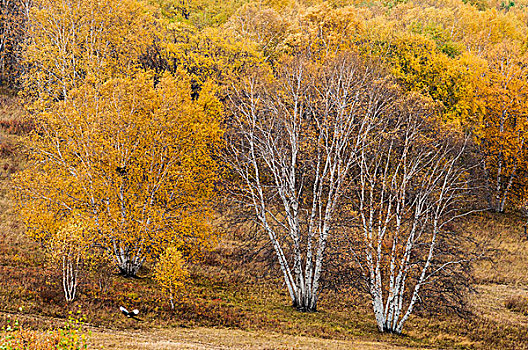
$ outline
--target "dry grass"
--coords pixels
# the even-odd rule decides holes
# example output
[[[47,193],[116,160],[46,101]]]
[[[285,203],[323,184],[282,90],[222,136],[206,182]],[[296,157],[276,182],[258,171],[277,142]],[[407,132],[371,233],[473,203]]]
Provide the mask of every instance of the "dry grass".
[[[470,297],[473,311],[480,316],[502,324],[514,325],[525,328],[528,326],[528,301],[526,297],[528,293],[528,238],[524,234],[524,226],[527,219],[515,213],[503,214],[493,214],[485,213],[474,217],[466,223],[465,229],[475,233],[475,238],[485,243],[492,250],[488,253],[489,258],[475,263],[474,268],[474,274],[479,284],[475,287],[475,294]]]
[[[182,328],[162,329],[151,329],[137,332],[113,331],[102,332],[92,331],[90,345],[95,349],[121,349],[125,350],[154,349],[251,349],[259,350],[272,349],[297,349],[301,350],[338,349],[375,350],[379,349],[396,350],[410,349],[408,347],[398,346],[377,342],[355,341],[334,340],[300,336],[296,336],[267,332],[251,332],[239,330],[203,328],[190,329]]]
[[[0,195],[0,201],[6,201],[6,191],[9,185],[9,177],[14,173],[23,165],[23,161],[19,151],[19,146],[21,137],[32,129],[33,125],[25,119],[23,110],[16,96],[10,95],[4,95],[0,94]],[[0,203],[0,213],[4,213],[8,208],[4,203]]]
[[[483,213],[467,220],[466,224],[462,228],[467,231],[475,233],[473,237],[483,243],[491,249],[488,255],[489,259],[482,260],[474,265],[474,274],[479,284],[491,284],[528,285],[528,237],[524,237],[524,231],[523,227],[527,220],[516,213],[506,214],[497,214]]]
[[[24,113],[22,106],[19,100],[16,95],[16,92],[11,90],[6,90],[0,87],[0,120],[8,120],[21,119]]]
[[[472,308],[480,317],[495,321],[501,324],[505,325],[519,326],[524,328],[528,327],[528,316],[516,311],[514,305],[520,306],[518,296],[521,294],[527,295],[528,291],[526,287],[513,286],[509,285],[489,284],[476,285],[476,293],[472,295],[471,300]],[[512,303],[509,308],[508,305],[509,303]],[[523,299],[526,301],[526,297]]]

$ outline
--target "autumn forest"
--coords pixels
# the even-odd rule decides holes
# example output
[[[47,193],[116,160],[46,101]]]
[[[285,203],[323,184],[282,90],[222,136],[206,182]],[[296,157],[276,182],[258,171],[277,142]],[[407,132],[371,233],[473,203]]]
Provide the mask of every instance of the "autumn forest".
[[[528,0],[261,0],[0,0],[0,349],[479,349],[528,349],[528,44]]]

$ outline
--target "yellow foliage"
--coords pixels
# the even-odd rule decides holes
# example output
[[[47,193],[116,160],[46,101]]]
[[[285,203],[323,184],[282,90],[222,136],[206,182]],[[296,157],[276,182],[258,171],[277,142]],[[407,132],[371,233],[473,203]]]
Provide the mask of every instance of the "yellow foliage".
[[[166,73],[155,86],[154,79],[145,73],[137,73],[126,78],[109,79],[105,84],[86,83],[71,91],[69,98],[56,104],[54,108],[37,116],[38,129],[27,142],[31,162],[29,167],[15,178],[22,214],[30,235],[37,239],[45,238],[44,232],[51,232],[57,229],[57,222],[70,216],[72,212],[80,212],[94,228],[96,237],[91,238],[100,246],[112,252],[119,268],[133,261],[137,269],[147,257],[159,255],[168,241],[176,241],[192,252],[207,243],[212,234],[206,220],[208,216],[207,204],[213,193],[213,183],[217,177],[217,164],[213,157],[221,143],[220,118],[223,110],[214,95],[215,87],[206,82],[198,100],[192,100],[189,80],[183,72],[174,77]]]
[[[87,77],[93,80],[103,81],[117,75],[127,74],[136,67],[139,57],[154,40],[154,27],[145,7],[138,0],[34,0],[28,14],[27,38],[23,53],[24,63],[27,69],[24,79],[26,93],[33,99],[38,99],[42,102],[58,101],[67,98],[70,90],[80,86]]]
[[[277,55],[280,50],[279,46],[289,34],[290,30],[291,22],[287,20],[288,15],[280,14],[276,9],[263,6],[256,3],[249,3],[238,10],[229,20],[226,25],[232,35],[236,36],[236,38],[241,38],[250,39],[259,45],[259,48],[266,57],[273,57]]]
[[[526,78],[528,71],[528,56],[521,47],[521,42],[504,42],[493,46],[487,53],[488,69],[483,79],[484,84],[479,91],[479,97],[485,105],[485,109],[482,115],[480,127],[475,131],[478,139],[485,164],[485,170],[487,175],[488,185],[492,190],[490,201],[492,206],[499,211],[503,211],[505,199],[513,192],[518,195],[526,192],[527,184],[523,177],[519,177],[518,174],[525,172],[528,166],[528,151],[526,137],[528,130],[528,82]]]
[[[236,9],[243,5],[248,0],[148,0],[160,8],[163,16],[172,21],[183,22],[198,28],[213,27],[220,25],[227,21],[230,16],[236,11]]]
[[[422,93],[441,103],[444,109],[444,120],[459,125],[467,126],[475,123],[475,118],[480,108],[475,92],[479,83],[479,76],[485,69],[485,62],[469,53],[465,53],[454,58],[450,58],[446,55],[437,51],[435,43],[431,40],[415,34],[401,34],[395,38],[391,44],[389,61],[393,64],[393,73],[408,90]]]
[[[174,246],[169,246],[161,255],[155,267],[155,278],[162,289],[169,297],[172,309],[174,308],[173,299],[175,294],[185,286],[189,274],[185,267],[185,261],[180,251]]]
[[[193,93],[198,92],[209,79],[220,85],[225,85],[230,82],[233,74],[238,74],[252,67],[262,64],[263,59],[254,42],[245,38],[235,37],[232,31],[218,28],[208,28],[201,31],[189,25],[182,23],[171,23],[166,26],[166,34],[165,41],[161,43],[162,49],[161,57],[165,63],[164,70],[171,71],[179,69],[185,70],[191,78]]]
[[[337,54],[340,51],[352,51],[357,50],[358,44],[364,36],[365,32],[364,23],[364,15],[361,10],[353,7],[331,8],[326,2],[306,9],[301,12],[296,24],[297,28],[296,32],[286,38],[284,44],[286,51],[290,53],[304,51],[310,52],[316,58],[322,61],[330,56]]]
[[[64,221],[60,228],[56,231],[49,234],[43,242],[48,249],[52,261],[56,263],[62,261],[63,257],[69,257],[73,259],[80,260],[90,247],[90,228],[79,218],[73,213],[71,217]]]

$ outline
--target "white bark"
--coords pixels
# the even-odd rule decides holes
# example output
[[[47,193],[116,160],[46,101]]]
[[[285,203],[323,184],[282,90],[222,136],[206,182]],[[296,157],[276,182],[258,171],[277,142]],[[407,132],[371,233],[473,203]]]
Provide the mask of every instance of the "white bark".
[[[78,281],[81,261],[81,254],[71,254],[67,253],[62,256],[62,283],[65,299],[67,302],[71,302],[75,299],[77,292]]]
[[[320,290],[320,281],[324,268],[325,251],[328,239],[333,230],[335,212],[340,203],[343,190],[350,179],[350,171],[380,109],[384,108],[383,89],[370,83],[378,76],[371,69],[362,65],[356,57],[344,56],[326,64],[325,69],[300,58],[282,65],[271,83],[257,73],[241,86],[233,89],[230,108],[234,116],[234,132],[230,137],[230,161],[233,169],[243,181],[245,186],[239,194],[254,208],[257,220],[267,235],[273,247],[293,304],[298,310],[315,311]]]
[[[458,160],[464,152],[464,146],[458,147],[448,140],[440,140],[434,138],[423,115],[418,111],[394,111],[394,115],[386,116],[387,123],[374,133],[370,145],[360,148],[359,173],[355,195],[359,220],[356,239],[357,243],[352,249],[366,282],[379,330],[385,332],[401,333],[403,327],[420,299],[420,291],[424,284],[449,265],[434,266],[439,236],[445,225],[458,216],[453,210],[459,197],[468,188],[464,175],[466,170],[459,167]]]
[[[141,255],[141,251],[136,253],[136,255],[131,255],[133,253],[120,247],[114,252],[114,257],[117,263],[118,268],[122,275],[129,277],[135,277],[145,261],[147,256]]]

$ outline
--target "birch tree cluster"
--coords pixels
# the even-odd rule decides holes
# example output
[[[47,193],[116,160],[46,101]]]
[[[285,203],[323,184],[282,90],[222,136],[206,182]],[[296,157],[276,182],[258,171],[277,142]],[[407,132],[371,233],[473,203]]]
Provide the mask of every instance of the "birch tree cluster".
[[[179,259],[170,261],[178,266],[157,269],[159,281],[176,280],[186,275],[186,263],[197,257],[214,242],[215,231],[209,224],[214,185],[219,173],[214,155],[222,142],[220,123],[222,107],[215,95],[216,86],[213,82],[203,82],[198,93],[192,90],[191,77],[181,68],[168,72],[156,72],[142,66],[142,57],[161,34],[147,4],[135,1],[37,1],[32,2],[27,13],[27,29],[22,63],[25,73],[22,78],[24,100],[35,129],[25,141],[25,150],[28,160],[26,168],[14,177],[14,186],[17,208],[29,236],[41,243],[62,274],[62,284],[66,301],[74,301],[85,266],[98,266],[97,260],[114,266],[115,271],[126,277],[136,277],[145,263],[155,264],[168,248],[181,255]],[[171,298],[180,284],[171,283],[167,290]]]
[[[268,236],[294,307],[302,311],[315,311],[322,286],[322,274],[326,272],[326,251],[330,236],[352,242],[347,248],[362,276],[353,283],[366,283],[380,331],[401,333],[403,325],[419,300],[422,286],[430,283],[438,272],[469,260],[453,261],[441,248],[448,233],[447,225],[459,216],[460,202],[470,189],[468,168],[460,161],[466,146],[459,135],[447,133],[439,138],[437,115],[430,101],[404,94],[384,70],[372,63],[366,63],[355,53],[344,53],[318,63],[301,56],[281,62],[275,72],[257,71],[233,87],[230,104],[233,128],[229,136],[228,157],[241,189],[233,192],[253,210],[262,231]]]
[[[256,72],[234,89],[231,99],[234,126],[231,141],[232,166],[240,177],[245,189],[241,194],[250,200],[260,223],[269,237],[277,256],[293,305],[302,310],[315,310],[319,291],[319,284],[328,236],[332,229],[336,209],[348,180],[360,146],[373,130],[373,124],[384,102],[381,97],[383,87],[371,86],[376,73],[360,65],[356,56],[344,55],[318,66],[301,57],[283,62],[276,75],[266,76],[266,72]]]
[[[454,265],[471,261],[470,253],[460,258],[452,254],[455,248],[449,246],[452,242],[449,223],[468,212],[460,212],[470,188],[469,169],[461,161],[466,145],[448,133],[439,138],[434,132],[427,115],[430,111],[424,110],[419,101],[410,101],[411,105],[397,113],[394,119],[388,116],[370,144],[363,147],[359,155],[356,185],[351,190],[351,206],[358,217],[351,221],[357,223],[349,234],[352,242],[350,249],[372,301],[374,312],[380,331],[401,333],[404,324],[421,298],[423,288],[434,281],[438,274]]]

